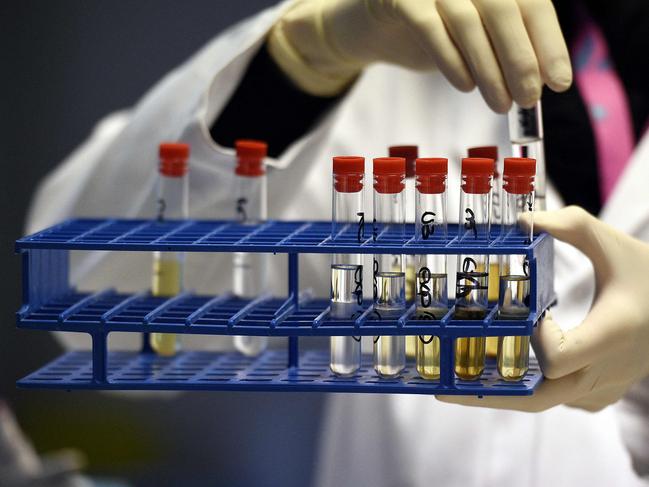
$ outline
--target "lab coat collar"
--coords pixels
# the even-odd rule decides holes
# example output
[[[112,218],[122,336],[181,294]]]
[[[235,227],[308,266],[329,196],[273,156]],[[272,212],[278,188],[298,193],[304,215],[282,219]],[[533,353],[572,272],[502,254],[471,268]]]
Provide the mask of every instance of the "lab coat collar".
[[[647,238],[646,229],[649,219],[649,135],[645,135],[642,139],[633,154],[631,159],[620,178],[613,192],[606,203],[600,215],[602,220],[629,234],[642,238]]]

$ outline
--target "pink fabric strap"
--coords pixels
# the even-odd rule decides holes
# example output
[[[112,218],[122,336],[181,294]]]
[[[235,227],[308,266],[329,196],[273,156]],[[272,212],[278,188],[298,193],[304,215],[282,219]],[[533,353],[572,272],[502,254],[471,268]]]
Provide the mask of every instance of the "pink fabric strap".
[[[628,98],[621,81],[610,59],[607,42],[601,30],[591,18],[585,14],[580,30],[571,48],[577,86],[587,107],[595,138],[598,163],[600,190],[603,203],[608,199],[632,154],[635,144],[632,121]]]

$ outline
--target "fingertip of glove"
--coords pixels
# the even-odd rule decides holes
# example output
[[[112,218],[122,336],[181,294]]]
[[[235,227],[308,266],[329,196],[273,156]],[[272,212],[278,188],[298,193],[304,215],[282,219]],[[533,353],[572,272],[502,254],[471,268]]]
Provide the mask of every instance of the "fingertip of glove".
[[[475,89],[476,85],[473,79],[469,76],[457,76],[450,80],[454,87],[458,90],[465,93],[469,93]]]
[[[556,92],[563,92],[569,89],[573,81],[573,73],[570,64],[564,61],[557,61],[548,72],[545,79],[546,83],[550,89]]]

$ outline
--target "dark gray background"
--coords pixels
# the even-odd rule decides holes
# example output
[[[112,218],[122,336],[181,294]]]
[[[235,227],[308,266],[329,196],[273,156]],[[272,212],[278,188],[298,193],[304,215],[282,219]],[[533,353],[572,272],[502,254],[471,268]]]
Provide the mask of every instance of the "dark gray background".
[[[89,474],[126,478],[138,485],[182,484],[303,486],[309,483],[314,465],[316,441],[323,401],[322,395],[229,393],[190,393],[171,399],[134,400],[132,395],[117,397],[87,392],[17,391],[14,382],[61,352],[53,337],[43,332],[15,330],[14,315],[20,304],[19,259],[13,252],[13,240],[22,234],[26,209],[37,182],[88,136],[95,122],[109,112],[132,105],[157,80],[227,26],[271,4],[273,0],[143,0],[131,1],[67,0],[51,1],[17,0],[0,3],[2,66],[0,80],[0,195],[3,209],[0,241],[3,278],[0,282],[0,396],[11,404],[24,429],[41,452],[66,447],[80,448],[87,456]]]

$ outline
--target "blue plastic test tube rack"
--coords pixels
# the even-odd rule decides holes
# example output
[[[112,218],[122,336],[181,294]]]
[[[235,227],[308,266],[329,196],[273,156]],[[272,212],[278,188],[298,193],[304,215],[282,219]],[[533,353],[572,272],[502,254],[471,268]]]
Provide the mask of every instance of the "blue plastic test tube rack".
[[[537,235],[529,245],[521,233],[500,236],[496,230],[490,242],[459,243],[456,238],[432,238],[422,243],[385,232],[376,242],[369,236],[359,243],[356,226],[332,242],[330,222],[290,222],[270,221],[255,225],[243,225],[230,221],[166,221],[105,219],[101,220],[79,219],[65,222],[16,241],[16,250],[23,258],[23,305],[17,314],[18,328],[90,334],[93,350],[67,353],[18,382],[20,387],[57,389],[318,391],[325,392],[500,395],[530,395],[543,377],[538,365],[532,358],[528,374],[519,383],[500,380],[491,361],[479,381],[461,381],[453,375],[455,337],[528,335],[555,299],[553,284],[553,242],[548,234]],[[531,294],[530,313],[526,321],[498,321],[496,304],[484,320],[455,320],[453,308],[440,320],[421,321],[413,320],[414,306],[397,320],[377,321],[370,305],[356,320],[329,320],[329,299],[300,298],[298,276],[298,255],[310,253],[417,254],[525,254],[530,262]],[[122,294],[110,289],[89,293],[78,293],[69,283],[69,252],[73,250],[102,251],[267,252],[288,254],[289,290],[286,298],[263,296],[248,301],[230,295],[202,296],[187,292],[171,298],[152,297],[150,293]],[[419,379],[411,362],[399,379],[381,379],[375,375],[368,358],[354,378],[338,378],[328,371],[329,351],[309,351],[299,355],[299,336],[438,335],[441,341],[441,378],[434,381]],[[234,352],[181,352],[173,357],[159,357],[144,348],[142,352],[108,352],[107,337],[112,332],[199,334],[208,335],[260,335],[289,337],[287,351],[270,350],[253,359]],[[457,235],[457,227],[449,227],[449,236]]]

